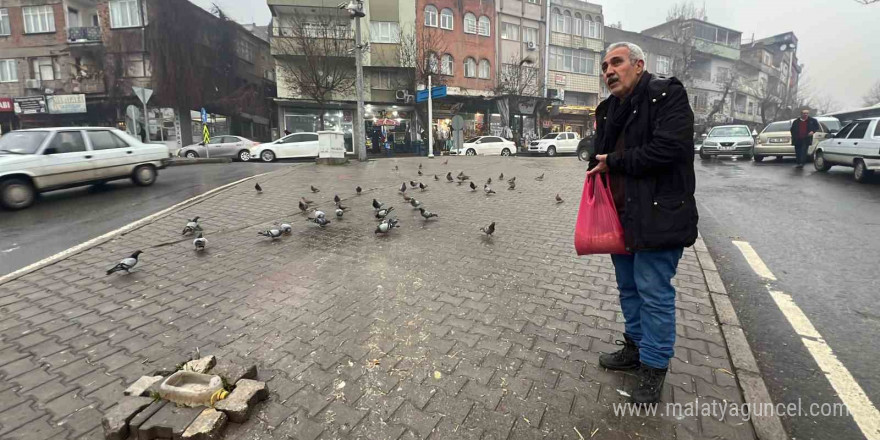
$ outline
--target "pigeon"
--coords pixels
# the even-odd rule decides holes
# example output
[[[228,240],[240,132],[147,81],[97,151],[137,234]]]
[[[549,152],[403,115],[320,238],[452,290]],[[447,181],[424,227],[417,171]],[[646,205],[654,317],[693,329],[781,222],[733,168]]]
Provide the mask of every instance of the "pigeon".
[[[406,192],[407,188],[405,181],[404,183],[402,183],[400,188],[399,191],[399,192],[404,193]]]
[[[311,205],[314,204],[314,201],[306,199],[303,196],[301,199],[303,203],[307,205]]]
[[[443,164],[443,165],[447,165],[448,163],[448,159],[446,159]]]
[[[375,199],[372,200],[372,205],[375,211],[376,210],[377,211],[381,209],[385,205]]]
[[[494,234],[495,228],[495,223],[494,220],[491,224],[486,227],[481,227],[481,232],[485,233],[486,235],[490,237]]]
[[[420,181],[418,185],[421,191],[425,191],[427,189],[427,185],[421,182]]]
[[[544,177],[544,173],[543,172],[542,174],[534,179],[537,181],[543,181]]]
[[[314,213],[314,218],[325,218],[326,216],[325,212],[318,210],[317,209]]]
[[[404,201],[408,203],[414,198],[407,196],[405,193],[403,196]]]
[[[477,187],[471,180],[470,185],[470,187],[472,191],[474,191],[478,188]]]
[[[462,171],[456,176],[460,178],[461,177],[464,175],[464,172]]]
[[[334,201],[337,205],[341,200],[340,197],[338,195],[338,194],[334,196]]]
[[[418,167],[419,170],[423,169],[422,168],[422,164],[420,163]]]
[[[439,216],[435,213],[430,212],[423,208],[419,208],[421,214],[424,219],[427,220],[433,217],[437,217]]]
[[[282,223],[279,227],[282,233],[286,235],[290,235],[292,232],[292,227],[291,225],[286,223]]]
[[[417,174],[420,176],[424,175],[423,174],[421,170],[418,170]]]
[[[338,208],[335,210],[335,214],[337,218],[339,218],[343,217],[344,213],[344,210],[340,208]]]
[[[299,201],[299,203],[298,205],[301,212],[301,213],[305,214],[308,210],[308,205],[303,202],[304,201]]]
[[[510,181],[509,184],[508,190],[514,190],[516,186],[515,182],[514,181]]]
[[[435,174],[434,176],[434,180],[437,181],[439,181],[439,179],[438,175]]]
[[[193,233],[197,231],[201,231],[202,229],[198,223],[200,217],[197,216],[192,219],[188,221],[182,232],[182,235],[185,235]]]
[[[398,221],[399,220],[391,218],[393,219],[387,219],[382,221],[377,227],[374,233],[380,233],[385,234],[389,232],[394,228],[399,228]]]
[[[254,187],[257,192],[260,193],[262,192],[262,189],[258,182],[254,184],[256,185]]]
[[[565,201],[560,197],[561,196],[557,193],[555,197],[555,199],[557,204],[562,203]]]
[[[504,175],[503,172],[499,175],[498,180],[500,181],[504,179]]]
[[[465,175],[463,172],[458,176],[460,178],[458,179],[465,181],[470,179],[470,176]]]
[[[492,183],[492,179],[491,177],[487,179],[486,185],[488,185]]]
[[[344,211],[347,211],[349,208],[342,205],[338,202],[336,205],[337,209]]]
[[[375,215],[377,219],[383,219],[387,217],[394,209],[394,207],[389,207],[388,209],[384,208],[377,211]]]
[[[422,202],[419,201],[413,198],[410,202],[411,206],[415,209],[419,209],[422,205]]]
[[[513,177],[506,182],[510,183],[515,183],[516,179],[515,175],[514,177]]]
[[[193,244],[195,248],[196,251],[203,251],[205,248],[207,244],[207,239],[204,238],[202,233],[199,233],[197,238],[193,240]]]
[[[115,272],[122,270],[126,271],[126,273],[130,273],[130,270],[136,266],[138,262],[138,258],[142,251],[138,250],[133,253],[130,257],[126,258],[121,261],[116,265],[107,271],[106,274],[109,275]]]
[[[448,172],[446,176],[446,178],[447,182],[451,182],[450,183],[454,181],[453,176],[452,178],[451,172]]]
[[[496,192],[493,190],[492,190],[488,184],[485,184],[483,189],[487,195],[495,194]]]
[[[314,193],[320,192],[320,189],[319,189],[312,185],[313,186],[310,186],[311,191]]]
[[[271,240],[275,240],[281,237],[283,233],[278,229],[273,229],[275,228],[264,231],[258,232],[258,235],[270,238]]]
[[[418,184],[414,181],[410,180],[412,181],[409,182],[411,187],[414,188],[418,186]]]
[[[358,187],[357,185],[356,190],[357,195],[361,195],[362,191],[362,189],[359,185]]]
[[[395,164],[394,171],[399,171],[399,167],[396,165]]]
[[[327,225],[331,223],[331,221],[327,219],[323,216],[319,217],[317,217],[313,219],[308,219],[308,221],[310,221],[316,224],[320,227],[323,228],[327,226]]]

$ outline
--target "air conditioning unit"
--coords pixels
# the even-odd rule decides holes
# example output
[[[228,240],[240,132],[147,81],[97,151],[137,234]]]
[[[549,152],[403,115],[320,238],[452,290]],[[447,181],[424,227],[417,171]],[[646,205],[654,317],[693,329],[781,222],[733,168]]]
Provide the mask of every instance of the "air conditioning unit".
[[[530,41],[528,42],[527,43],[527,49],[531,51],[533,51],[537,49],[537,46],[535,42],[534,41]]]
[[[41,80],[37,79],[27,79],[26,82],[26,86],[24,86],[28,89],[41,89]]]

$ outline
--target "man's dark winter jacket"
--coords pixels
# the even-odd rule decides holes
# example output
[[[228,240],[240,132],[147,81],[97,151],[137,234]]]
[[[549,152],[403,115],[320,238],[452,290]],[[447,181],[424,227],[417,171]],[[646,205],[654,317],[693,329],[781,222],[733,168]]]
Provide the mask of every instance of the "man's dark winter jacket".
[[[817,120],[812,117],[808,117],[807,122],[807,133],[812,132],[820,132],[820,126]],[[792,141],[802,139],[798,134],[798,127],[800,120],[800,118],[793,120],[790,128],[790,132],[792,137]],[[808,135],[805,137],[809,139],[809,143],[812,144],[812,136]]]
[[[632,251],[686,247],[693,245],[697,237],[698,214],[694,197],[695,187],[693,142],[694,118],[685,89],[680,81],[675,78],[656,77],[646,72],[630,97],[632,108],[623,126],[625,151],[621,154],[613,153],[616,139],[606,139],[606,119],[611,117],[608,111],[619,104],[613,96],[602,102],[596,110],[597,130],[593,155],[590,161],[590,169],[599,164],[594,155],[609,154],[607,164],[611,172],[625,174],[625,211],[621,219],[627,250]]]

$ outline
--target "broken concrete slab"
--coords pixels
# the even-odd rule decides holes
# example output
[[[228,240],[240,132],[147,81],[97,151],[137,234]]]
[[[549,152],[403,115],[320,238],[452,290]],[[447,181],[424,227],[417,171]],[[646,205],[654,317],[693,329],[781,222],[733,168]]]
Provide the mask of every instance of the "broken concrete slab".
[[[125,390],[123,394],[127,396],[142,396],[147,397],[149,394],[150,387],[163,379],[163,376],[142,376]]]
[[[106,440],[122,440],[128,437],[129,433],[129,422],[140,412],[152,403],[152,399],[145,397],[138,397],[127,397],[121,400],[113,407],[105,413],[102,419],[102,424]]]
[[[238,423],[242,423],[247,421],[251,409],[255,403],[264,400],[268,397],[268,393],[266,383],[248,379],[240,379],[235,388],[226,399],[222,400],[214,405],[215,409],[225,412],[231,422]]]
[[[216,357],[212,355],[209,355],[196,360],[192,360],[186,363],[183,368],[184,371],[189,371],[204,374],[211,370],[216,364]]]
[[[224,412],[218,411],[212,408],[207,408],[201,412],[198,416],[185,430],[181,438],[187,440],[213,440],[219,438],[221,433],[227,422],[228,418]]]
[[[197,408],[179,407],[172,403],[169,403],[164,406],[139,427],[137,434],[139,440],[170,439],[179,439],[187,428],[197,417],[203,410],[203,408]]]

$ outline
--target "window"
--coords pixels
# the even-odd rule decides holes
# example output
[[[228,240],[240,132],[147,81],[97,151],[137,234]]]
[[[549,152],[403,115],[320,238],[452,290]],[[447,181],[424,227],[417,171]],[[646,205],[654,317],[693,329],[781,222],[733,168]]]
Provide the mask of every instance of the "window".
[[[0,9],[0,35],[10,35],[11,33],[10,21],[7,9]]]
[[[694,109],[701,110],[705,110],[707,106],[707,95],[704,93],[695,93],[693,96],[693,105]]]
[[[502,23],[501,38],[503,39],[517,41],[519,38],[518,33],[519,35],[519,26],[515,24],[507,23]]]
[[[879,121],[876,125],[873,137],[880,137],[880,123]],[[830,130],[825,130],[828,131]]]
[[[466,13],[464,17],[464,33],[476,34],[476,17],[471,13]]]
[[[55,32],[54,9],[49,5],[42,5],[44,6],[22,7],[25,33],[42,33]]]
[[[580,13],[575,13],[574,17],[574,21],[573,34],[579,36],[583,35],[583,22],[582,17]]]
[[[393,90],[394,80],[394,76],[392,72],[388,71],[377,71],[373,78],[373,82],[372,86],[374,89],[385,90]]]
[[[658,74],[667,75],[670,73],[670,58],[665,56],[657,56],[656,65],[656,71]]]
[[[529,2],[527,3],[536,4],[541,4],[540,1],[541,0],[526,0]]]
[[[0,60],[0,82],[18,82],[17,69],[17,64],[15,59],[6,59],[4,60]]]
[[[56,154],[86,151],[86,146],[83,138],[81,132],[77,131],[61,131],[56,133],[47,148],[46,154]]]
[[[139,0],[111,0],[109,4],[110,10],[110,22],[111,28],[117,28],[138,27],[142,25],[141,20],[141,16],[139,8]]]
[[[454,62],[453,57],[449,54],[444,54],[441,59],[441,74],[453,76],[454,72]]]
[[[122,148],[128,147],[128,144],[109,131],[105,131],[86,131],[92,147],[92,150],[102,150]]]
[[[472,58],[466,58],[464,62],[464,76],[469,78],[473,78],[477,76],[476,73],[476,61]]]
[[[564,27],[564,20],[559,9],[558,8],[554,8],[551,13],[552,30],[555,32],[561,32]]]
[[[437,9],[434,5],[429,5],[425,7],[424,15],[425,13],[425,26],[434,27],[438,27],[438,16]]]
[[[538,45],[538,29],[534,28],[523,27],[523,42],[532,42]]]
[[[748,102],[747,107],[747,114],[752,115],[754,115],[754,102]]]
[[[125,75],[128,77],[148,77],[152,76],[151,65],[149,57],[144,54],[127,54],[124,59],[125,65]]]
[[[600,31],[599,31],[601,23],[596,21],[589,21],[587,24],[587,36],[590,38],[600,38]]]
[[[719,67],[716,74],[715,82],[719,84],[723,84],[730,80],[731,68]]]
[[[490,137],[485,137],[481,138],[481,143],[501,143],[504,141],[500,138],[498,137],[488,136]]]
[[[490,79],[490,64],[488,60],[482,59],[479,64],[479,78],[484,79]]]
[[[46,57],[44,58],[37,58],[33,59],[33,77],[38,80],[45,81],[51,81],[59,78],[60,74],[60,67],[55,63],[53,58]]]
[[[563,14],[563,27],[561,31],[563,33],[570,34],[571,32],[571,23],[572,19],[571,14],[570,12],[566,10]]]
[[[237,42],[236,47],[236,53],[238,57],[253,64],[255,57],[255,49],[254,45],[250,42],[240,38]]]
[[[864,138],[869,125],[869,121],[858,121],[854,127],[851,131],[847,136],[847,139],[862,139]]]
[[[551,46],[549,52],[549,63],[548,67],[553,70],[592,75],[596,75],[595,56],[594,52]]]
[[[481,16],[479,19],[479,35],[486,36],[490,36],[490,22],[489,18],[485,16]]]
[[[375,43],[399,43],[399,23],[395,22],[390,22],[370,21],[371,35],[371,41]]]
[[[762,51],[762,60],[763,64],[770,66],[774,65],[773,64],[772,60],[772,56],[767,52]]]
[[[429,52],[426,56],[426,60],[425,61],[426,65],[426,69],[428,73],[438,73],[438,68],[439,68],[437,55],[433,52]]]
[[[441,11],[440,20],[440,27],[444,29],[450,30],[454,29],[453,28],[454,17],[452,9],[446,8]]]

